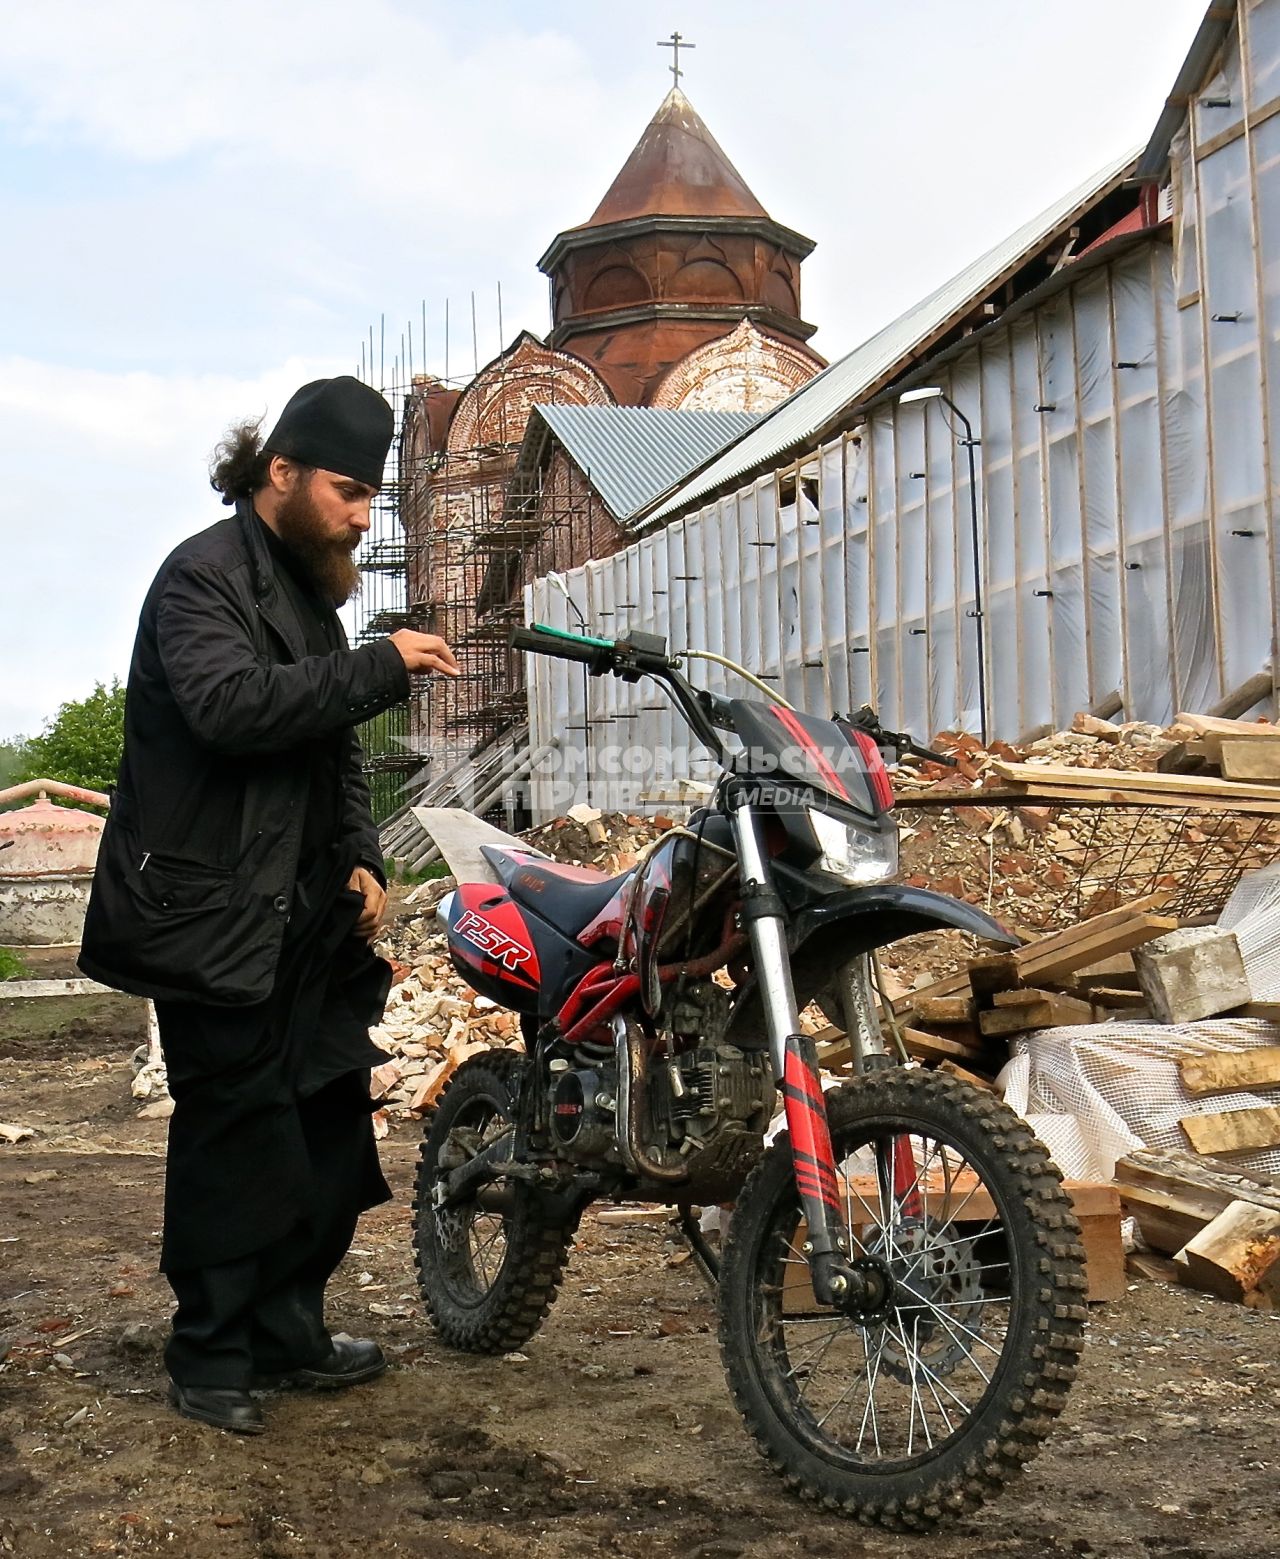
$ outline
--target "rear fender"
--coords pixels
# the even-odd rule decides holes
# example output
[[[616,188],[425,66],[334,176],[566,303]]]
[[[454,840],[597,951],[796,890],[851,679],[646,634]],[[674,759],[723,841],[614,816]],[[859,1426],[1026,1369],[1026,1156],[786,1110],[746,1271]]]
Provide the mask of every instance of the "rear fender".
[[[927,890],[891,883],[839,892],[812,899],[792,914],[787,935],[792,952],[792,976],[798,1006],[802,1009],[830,982],[833,971],[854,957],[922,932],[946,929],[962,931],[1003,948],[1017,947],[1021,940],[989,915],[966,902]],[[729,1042],[748,1050],[767,1046],[762,1007],[753,975],[740,989],[726,1036]]]

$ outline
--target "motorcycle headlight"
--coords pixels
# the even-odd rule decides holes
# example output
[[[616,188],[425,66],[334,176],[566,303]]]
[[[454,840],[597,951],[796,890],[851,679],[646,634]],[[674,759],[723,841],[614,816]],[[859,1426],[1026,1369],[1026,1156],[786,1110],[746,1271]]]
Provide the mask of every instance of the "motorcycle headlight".
[[[445,894],[436,906],[435,915],[440,922],[447,927],[456,896],[455,892],[451,891]]]
[[[862,827],[815,808],[808,808],[808,817],[822,853],[813,866],[853,886],[882,882],[894,876],[898,868],[898,835],[895,827],[881,829]]]

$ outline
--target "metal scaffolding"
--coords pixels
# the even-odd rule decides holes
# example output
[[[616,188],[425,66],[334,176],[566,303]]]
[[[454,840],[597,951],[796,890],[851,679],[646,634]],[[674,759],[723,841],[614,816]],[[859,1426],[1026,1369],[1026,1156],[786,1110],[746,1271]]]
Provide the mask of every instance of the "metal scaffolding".
[[[386,819],[448,770],[489,747],[509,742],[527,716],[523,658],[509,649],[510,630],[522,617],[521,589],[541,559],[585,560],[591,513],[579,501],[543,488],[542,473],[516,471],[530,404],[556,402],[555,355],[525,366],[511,362],[517,347],[508,347],[487,366],[454,378],[415,371],[413,331],[401,337],[401,354],[374,362],[373,331],[361,356],[360,376],[383,394],[395,412],[396,430],[383,487],[373,505],[372,524],[359,556],[363,587],[354,604],[354,643],[367,642],[405,627],[440,634],[453,646],[462,671],[458,678],[417,678],[410,699],[361,727],[376,819]],[[462,444],[453,417],[470,390],[491,403],[475,420],[476,442]]]

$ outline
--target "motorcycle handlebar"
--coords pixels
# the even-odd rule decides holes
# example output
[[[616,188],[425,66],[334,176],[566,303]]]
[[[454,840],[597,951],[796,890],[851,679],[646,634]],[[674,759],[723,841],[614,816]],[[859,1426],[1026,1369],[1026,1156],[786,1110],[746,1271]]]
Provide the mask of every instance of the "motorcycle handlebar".
[[[521,627],[513,629],[511,643],[512,649],[580,663],[604,670],[615,650],[615,642],[589,636],[577,635],[560,630],[541,626]]]

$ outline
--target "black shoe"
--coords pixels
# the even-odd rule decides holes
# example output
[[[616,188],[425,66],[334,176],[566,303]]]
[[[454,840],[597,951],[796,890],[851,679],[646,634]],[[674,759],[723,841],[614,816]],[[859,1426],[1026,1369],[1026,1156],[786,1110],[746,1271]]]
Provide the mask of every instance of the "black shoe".
[[[220,1429],[247,1434],[261,1434],[266,1426],[260,1407],[247,1390],[223,1388],[184,1386],[172,1381],[169,1390],[169,1403],[183,1416]]]
[[[340,1389],[374,1379],[385,1371],[387,1362],[380,1347],[374,1341],[334,1337],[329,1355],[304,1368],[291,1371],[286,1378],[287,1384],[306,1389]]]

